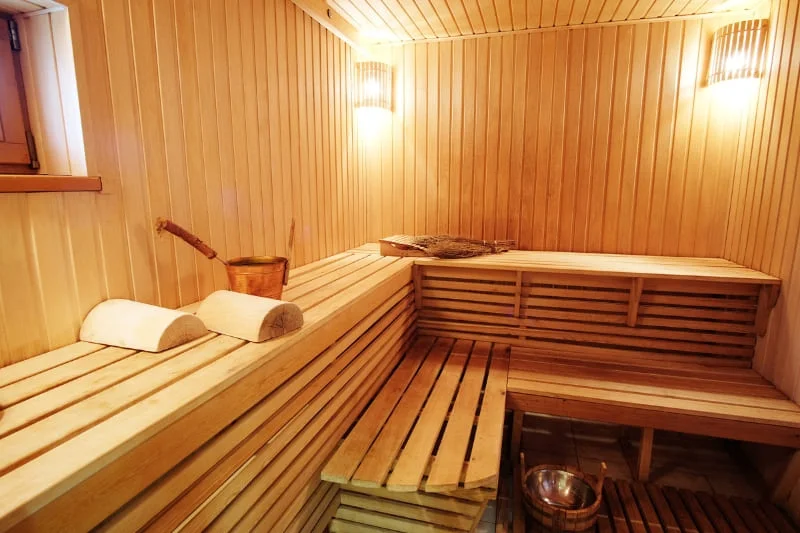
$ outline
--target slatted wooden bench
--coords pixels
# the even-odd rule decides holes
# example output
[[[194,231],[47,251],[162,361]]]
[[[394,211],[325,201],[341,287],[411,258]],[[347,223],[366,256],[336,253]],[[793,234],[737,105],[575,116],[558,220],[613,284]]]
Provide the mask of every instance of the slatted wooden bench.
[[[391,372],[411,340],[415,318],[409,261],[350,251],[294,270],[284,296],[304,309],[306,323],[300,331],[258,345],[214,334],[157,355],[80,342],[0,370],[0,531],[84,531],[97,526],[106,531],[171,530],[180,526],[186,531],[265,528],[316,531],[324,530],[338,504],[336,486],[320,481],[319,472],[335,446]]]
[[[501,255],[449,261],[415,260],[415,279],[420,333],[512,344],[507,405],[515,411],[513,451],[517,453],[523,410],[639,426],[644,430],[639,461],[639,476],[646,479],[654,427],[800,448],[800,409],[751,368],[757,335],[765,332],[769,314],[778,296],[780,280],[721,259],[675,258],[546,252],[511,252]]]
[[[322,478],[340,485],[341,504],[331,525],[331,531],[472,531],[476,526],[488,501],[496,497],[498,482],[504,420],[508,357],[508,349],[504,345],[420,336],[322,471]]]

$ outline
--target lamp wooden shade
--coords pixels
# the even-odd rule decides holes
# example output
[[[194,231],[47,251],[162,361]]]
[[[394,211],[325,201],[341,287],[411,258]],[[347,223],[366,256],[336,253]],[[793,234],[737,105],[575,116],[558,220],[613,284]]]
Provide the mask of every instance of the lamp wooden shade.
[[[708,79],[708,84],[729,80],[747,78],[757,78],[761,76],[765,67],[765,51],[768,27],[768,19],[756,19],[737,22],[722,27],[714,33]]]
[[[391,66],[385,63],[373,61],[356,63],[357,89],[355,107],[374,107],[392,110],[393,104],[392,98],[393,88],[393,71]]]

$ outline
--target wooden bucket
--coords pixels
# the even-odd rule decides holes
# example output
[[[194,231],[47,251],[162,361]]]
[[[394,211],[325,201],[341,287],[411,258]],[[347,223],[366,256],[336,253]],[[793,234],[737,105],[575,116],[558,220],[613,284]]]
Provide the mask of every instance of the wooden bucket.
[[[242,257],[229,260],[226,269],[231,290],[242,293],[275,299],[281,299],[283,286],[288,282],[288,259],[284,257],[268,256],[257,256],[255,257]]]
[[[526,469],[524,454],[520,453],[521,473],[521,489],[525,506],[527,513],[547,530],[557,533],[583,531],[593,527],[597,519],[597,513],[602,501],[602,488],[607,465],[603,462],[599,478],[595,481],[594,477],[572,467],[556,465],[539,465],[531,469]],[[555,469],[569,472],[593,488],[597,499],[590,506],[578,509],[572,509],[561,507],[548,503],[528,487],[528,480],[538,472],[547,469]]]

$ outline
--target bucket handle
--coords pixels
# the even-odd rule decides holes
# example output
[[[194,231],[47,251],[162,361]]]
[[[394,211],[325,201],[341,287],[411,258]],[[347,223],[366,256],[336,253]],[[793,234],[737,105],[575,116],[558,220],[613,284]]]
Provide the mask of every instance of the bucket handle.
[[[607,465],[605,461],[601,462],[600,470],[599,474],[597,478],[597,483],[596,487],[595,492],[601,498],[604,481],[606,475],[607,469]]]
[[[216,251],[198,237],[179,225],[166,218],[159,217],[156,222],[156,229],[158,233],[166,231],[178,237],[199,251],[209,259],[217,259],[228,267],[228,262],[218,256]]]

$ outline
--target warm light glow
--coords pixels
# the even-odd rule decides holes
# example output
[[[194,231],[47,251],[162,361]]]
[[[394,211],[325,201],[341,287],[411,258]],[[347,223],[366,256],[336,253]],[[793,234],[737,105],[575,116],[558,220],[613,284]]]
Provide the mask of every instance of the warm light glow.
[[[734,116],[743,111],[753,102],[758,92],[759,84],[759,80],[755,78],[742,78],[729,80],[714,84],[710,87],[711,93],[711,97],[717,106],[726,111],[726,115]]]
[[[371,107],[392,110],[393,106],[393,71],[391,66],[382,62],[371,61],[356,63],[356,107]]]
[[[724,26],[714,33],[708,79],[709,85],[719,82],[730,80],[761,77],[765,67],[765,53],[768,24],[768,19],[758,19],[738,22]]]

